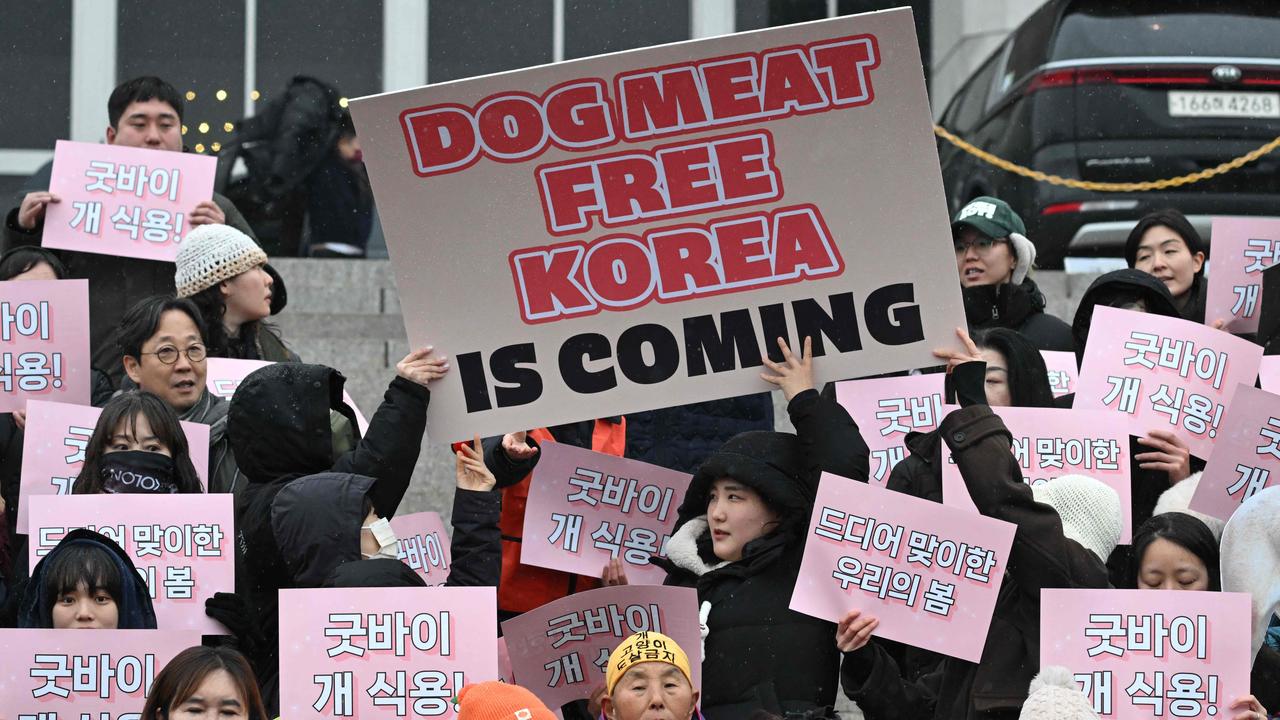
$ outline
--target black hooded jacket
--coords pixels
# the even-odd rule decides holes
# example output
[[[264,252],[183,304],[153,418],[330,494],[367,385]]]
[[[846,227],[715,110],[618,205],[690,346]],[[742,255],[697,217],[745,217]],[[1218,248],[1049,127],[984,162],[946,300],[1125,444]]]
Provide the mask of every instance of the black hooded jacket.
[[[69,546],[83,544],[99,548],[110,555],[122,579],[122,592],[115,599],[118,616],[117,629],[157,629],[156,616],[147,586],[138,573],[131,559],[118,544],[96,532],[85,529],[75,529],[68,533],[35,567],[25,587],[19,607],[18,628],[53,628],[51,610],[57,599],[45,593],[45,575],[57,555]]]
[[[1037,349],[1051,351],[1071,351],[1071,328],[1058,317],[1045,313],[1046,299],[1033,280],[1027,277],[1019,286],[1008,283],[961,288],[966,317],[971,332],[1000,327],[1016,330],[1027,338]]]

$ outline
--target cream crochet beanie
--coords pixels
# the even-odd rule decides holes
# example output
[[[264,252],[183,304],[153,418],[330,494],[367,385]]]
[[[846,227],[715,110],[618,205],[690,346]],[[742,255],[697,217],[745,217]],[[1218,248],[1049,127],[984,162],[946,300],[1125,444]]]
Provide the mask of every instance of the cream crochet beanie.
[[[1074,681],[1071,671],[1062,666],[1051,666],[1043,669],[1031,683],[1028,697],[1019,716],[1020,720],[1097,720],[1099,716],[1093,710],[1088,700]]]
[[[1272,615],[1280,610],[1280,521],[1280,486],[1273,486],[1258,492],[1239,507],[1227,523],[1221,539],[1221,571],[1223,592],[1248,592],[1252,599],[1252,658],[1256,656],[1262,644]]]
[[[1082,475],[1065,475],[1031,487],[1035,501],[1049,505],[1057,511],[1062,521],[1065,536],[1077,542],[1092,552],[1105,562],[1118,543],[1122,526],[1122,511],[1119,497],[1115,490],[1098,480]]]
[[[249,237],[235,228],[222,224],[207,224],[198,226],[187,234],[176,258],[175,284],[177,297],[189,297],[203,290],[267,262],[268,258],[264,251]]]
[[[1219,518],[1189,509],[1189,505],[1197,489],[1202,473],[1198,472],[1177,483],[1161,494],[1154,508],[1153,515],[1157,515],[1172,512],[1179,512],[1190,515],[1202,521],[1209,529],[1214,537],[1215,541],[1221,541],[1224,528],[1226,523]]]

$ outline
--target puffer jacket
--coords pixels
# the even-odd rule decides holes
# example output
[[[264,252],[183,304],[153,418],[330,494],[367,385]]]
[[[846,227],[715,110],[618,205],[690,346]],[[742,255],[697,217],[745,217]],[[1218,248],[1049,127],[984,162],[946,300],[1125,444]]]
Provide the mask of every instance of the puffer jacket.
[[[1027,338],[1037,349],[1052,351],[1070,351],[1072,347],[1071,328],[1062,320],[1045,312],[1046,299],[1032,278],[1026,278],[1019,286],[1008,283],[968,287],[962,289],[966,318],[971,332],[1000,327],[1016,330]]]
[[[770,393],[755,394],[628,414],[627,441],[627,457],[683,472],[692,473],[706,456],[738,433],[754,430],[771,430],[774,426],[773,398]]]

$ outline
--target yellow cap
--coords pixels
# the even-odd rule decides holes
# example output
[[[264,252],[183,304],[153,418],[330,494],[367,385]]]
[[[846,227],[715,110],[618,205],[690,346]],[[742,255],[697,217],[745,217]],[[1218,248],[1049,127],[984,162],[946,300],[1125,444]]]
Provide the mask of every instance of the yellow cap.
[[[607,694],[611,695],[617,683],[630,668],[641,663],[656,662],[669,664],[678,668],[693,685],[688,656],[674,640],[663,634],[651,631],[635,633],[623,641],[610,655],[606,672],[606,680]]]

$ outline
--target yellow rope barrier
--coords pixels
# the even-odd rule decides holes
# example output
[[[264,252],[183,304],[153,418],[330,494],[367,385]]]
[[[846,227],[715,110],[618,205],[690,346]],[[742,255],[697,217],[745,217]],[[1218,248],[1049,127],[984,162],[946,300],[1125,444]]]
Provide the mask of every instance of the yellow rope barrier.
[[[1095,182],[1062,177],[1031,169],[996,156],[973,145],[940,126],[934,125],[934,133],[964,151],[988,163],[1006,171],[1042,182],[1084,190],[1102,192],[1142,192],[1182,186],[1202,181],[1235,170],[1280,148],[1280,136],[1248,153],[1208,169],[1174,178],[1140,182]]]

